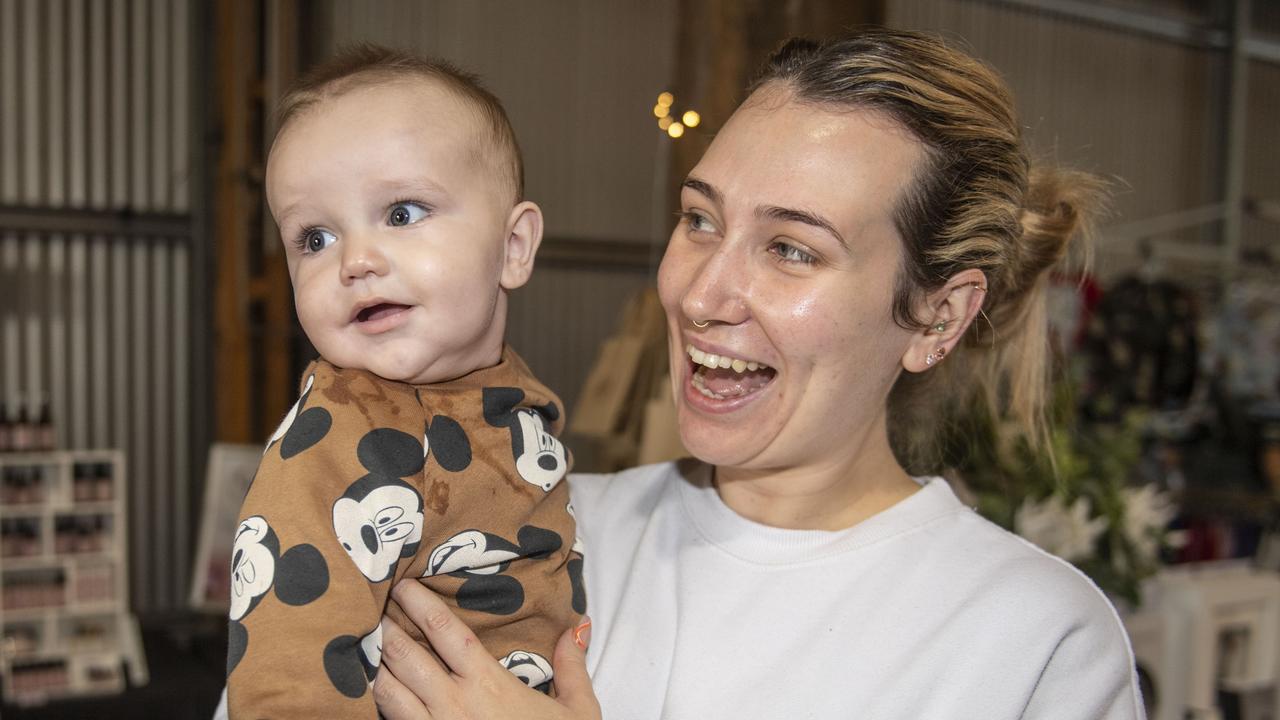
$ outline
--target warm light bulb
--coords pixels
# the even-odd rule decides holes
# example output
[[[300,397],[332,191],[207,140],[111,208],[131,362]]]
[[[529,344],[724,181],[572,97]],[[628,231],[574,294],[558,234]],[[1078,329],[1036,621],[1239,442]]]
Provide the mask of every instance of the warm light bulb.
[[[674,96],[669,92],[662,92],[658,97],[657,104],[668,107],[672,105],[674,101]]]
[[[665,131],[674,123],[674,119],[669,116],[659,118],[658,125],[661,130]]]
[[[667,129],[667,134],[673,138],[680,138],[684,133],[684,126],[678,122],[672,122]]]
[[[690,110],[683,113],[682,119],[685,126],[691,128],[699,126],[700,120],[700,114],[693,110]]]
[[[661,104],[654,105],[653,112],[655,117],[662,118],[669,116],[670,112],[669,107]]]

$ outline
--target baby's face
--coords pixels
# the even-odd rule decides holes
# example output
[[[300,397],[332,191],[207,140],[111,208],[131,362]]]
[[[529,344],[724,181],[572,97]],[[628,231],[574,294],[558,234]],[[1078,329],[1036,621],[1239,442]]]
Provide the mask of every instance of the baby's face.
[[[503,337],[506,299],[500,286],[512,201],[478,147],[477,114],[448,92],[428,81],[400,81],[350,91],[312,107],[290,121],[271,149],[267,173],[267,199],[284,241],[299,320],[312,343],[325,359],[341,367],[367,370],[387,379],[419,384],[450,379],[498,362]]]

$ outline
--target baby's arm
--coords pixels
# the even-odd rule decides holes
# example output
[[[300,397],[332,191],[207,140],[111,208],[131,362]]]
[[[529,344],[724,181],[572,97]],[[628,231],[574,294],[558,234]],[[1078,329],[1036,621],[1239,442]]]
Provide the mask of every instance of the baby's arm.
[[[278,717],[377,718],[369,686],[381,656],[380,621],[391,585],[402,573],[421,538],[423,505],[416,477],[423,465],[422,416],[413,398],[376,385],[367,377],[316,363],[306,372],[302,397],[271,440],[242,507],[233,553],[228,676],[230,717]]]

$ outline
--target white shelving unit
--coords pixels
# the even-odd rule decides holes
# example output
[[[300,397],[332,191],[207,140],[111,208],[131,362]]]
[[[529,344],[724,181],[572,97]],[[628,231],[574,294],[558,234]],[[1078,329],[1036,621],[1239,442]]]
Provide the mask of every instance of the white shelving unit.
[[[126,678],[136,687],[149,679],[136,619],[129,613],[125,463],[121,451],[104,450],[0,454],[0,637],[0,685],[7,703],[36,704],[62,697],[118,693],[125,688]]]

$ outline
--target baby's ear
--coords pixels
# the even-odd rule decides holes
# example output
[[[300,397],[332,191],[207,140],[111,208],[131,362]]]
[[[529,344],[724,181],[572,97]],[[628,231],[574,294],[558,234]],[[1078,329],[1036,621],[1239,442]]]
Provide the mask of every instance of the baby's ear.
[[[525,284],[531,275],[537,250],[541,242],[543,230],[543,218],[540,208],[534,202],[522,201],[513,208],[508,218],[504,251],[504,261],[500,284],[505,290],[513,290]]]

